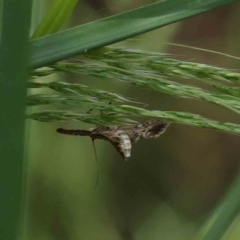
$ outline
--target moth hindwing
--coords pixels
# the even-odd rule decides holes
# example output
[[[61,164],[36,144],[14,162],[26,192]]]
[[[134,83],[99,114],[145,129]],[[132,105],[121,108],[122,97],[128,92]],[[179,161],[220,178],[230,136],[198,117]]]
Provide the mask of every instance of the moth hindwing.
[[[169,124],[161,120],[153,119],[147,119],[138,124],[133,125],[121,126],[103,126],[97,127],[88,131],[89,130],[68,130],[60,128],[56,131],[63,134],[82,136],[90,136],[93,141],[96,139],[102,139],[110,142],[116,149],[121,156],[126,160],[131,156],[132,143],[135,143],[141,139],[157,138],[163,133],[164,133]]]

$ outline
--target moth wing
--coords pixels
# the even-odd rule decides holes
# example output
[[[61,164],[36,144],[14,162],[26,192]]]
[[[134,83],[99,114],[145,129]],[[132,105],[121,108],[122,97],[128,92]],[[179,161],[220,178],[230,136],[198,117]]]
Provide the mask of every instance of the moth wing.
[[[129,140],[130,138],[131,143],[135,143],[141,138],[142,132],[143,130],[144,132],[144,129],[142,125],[143,124],[137,124],[139,125],[127,126],[120,127],[117,129],[123,131],[127,136],[128,134]]]
[[[145,139],[152,138],[157,138],[166,131],[166,130],[169,125],[169,123],[167,123],[161,120],[153,119],[148,119],[144,121],[143,120],[142,124],[145,129],[146,130],[142,132],[142,138],[147,138]]]
[[[169,125],[169,123],[167,123],[161,120],[155,119],[147,119],[142,122],[136,125],[132,126],[125,126],[119,129],[123,130],[129,137],[132,143],[136,143],[139,139],[144,138],[148,139],[149,138],[156,138],[158,137],[165,132],[166,129]]]
[[[131,153],[131,147],[132,147],[130,138],[129,137],[124,131],[116,129],[111,129],[113,130],[109,130],[96,133],[93,132],[92,137],[94,139],[103,139],[110,142],[115,148],[118,152],[124,159],[125,160],[130,157]]]

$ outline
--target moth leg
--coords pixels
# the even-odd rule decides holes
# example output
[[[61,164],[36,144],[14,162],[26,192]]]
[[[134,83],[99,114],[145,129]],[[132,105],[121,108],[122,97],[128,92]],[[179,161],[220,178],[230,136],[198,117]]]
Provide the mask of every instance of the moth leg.
[[[99,181],[99,174],[100,176],[99,171],[99,163],[97,155],[96,148],[94,142],[94,140],[96,139],[92,138],[92,142],[94,150],[95,158],[97,166],[97,175],[95,187],[95,190],[97,190],[97,188]]]

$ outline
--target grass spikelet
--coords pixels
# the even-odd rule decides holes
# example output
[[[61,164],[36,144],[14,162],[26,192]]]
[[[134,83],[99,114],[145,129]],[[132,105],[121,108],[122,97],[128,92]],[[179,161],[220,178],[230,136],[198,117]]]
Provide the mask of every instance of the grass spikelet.
[[[195,99],[213,103],[236,113],[240,114],[240,98],[239,87],[226,85],[224,83],[240,83],[240,73],[229,70],[196,63],[186,62],[172,59],[167,55],[137,50],[118,48],[106,47],[99,50],[89,52],[79,58],[53,64],[48,68],[34,71],[32,75],[33,78],[45,76],[57,72],[65,72],[78,73],[90,75],[100,78],[106,78],[121,81],[132,84],[138,87],[149,89],[170,95],[175,97]],[[60,93],[53,95],[41,94],[28,96],[27,103],[30,106],[41,105],[55,105],[60,107],[69,108],[70,111],[66,110],[51,110],[34,113],[27,117],[41,121],[82,121],[98,125],[116,125],[124,123],[130,123],[132,117],[147,117],[160,118],[166,121],[218,130],[236,134],[240,134],[240,125],[228,123],[223,123],[205,118],[198,115],[184,112],[162,111],[152,111],[125,104],[135,103],[124,97],[114,93],[97,89],[93,89],[81,84],[74,84],[63,82],[54,82],[46,83],[39,81],[32,80],[28,82],[30,88],[41,88],[43,87],[52,89]],[[171,76],[176,76],[186,78],[193,78],[198,79],[214,87],[217,91],[211,91],[169,80]],[[86,109],[96,109],[99,114],[86,114]],[[112,105],[107,103],[114,101]]]

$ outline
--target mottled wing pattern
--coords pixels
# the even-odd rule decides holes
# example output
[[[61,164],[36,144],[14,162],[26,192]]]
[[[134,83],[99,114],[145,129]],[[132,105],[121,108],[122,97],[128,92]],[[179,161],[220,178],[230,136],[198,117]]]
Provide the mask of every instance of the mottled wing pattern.
[[[131,147],[132,147],[130,138],[129,137],[123,130],[118,129],[118,127],[107,127],[103,126],[105,127],[99,127],[95,129],[92,130],[92,136],[91,136],[93,140],[96,139],[103,139],[109,141],[116,149],[119,153],[124,159],[125,160],[130,157],[131,153]]]
[[[147,138],[145,139],[152,138],[157,138],[166,131],[166,129],[169,125],[169,124],[161,120],[151,119],[149,119],[142,122],[143,128],[145,128],[145,131],[143,131],[142,136],[142,138]]]
[[[155,138],[159,137],[162,133],[164,133],[169,124],[161,120],[152,119],[148,119],[138,124],[130,127],[130,126],[119,128],[121,129],[128,135],[132,143],[135,143],[142,138],[148,139],[151,138]]]

